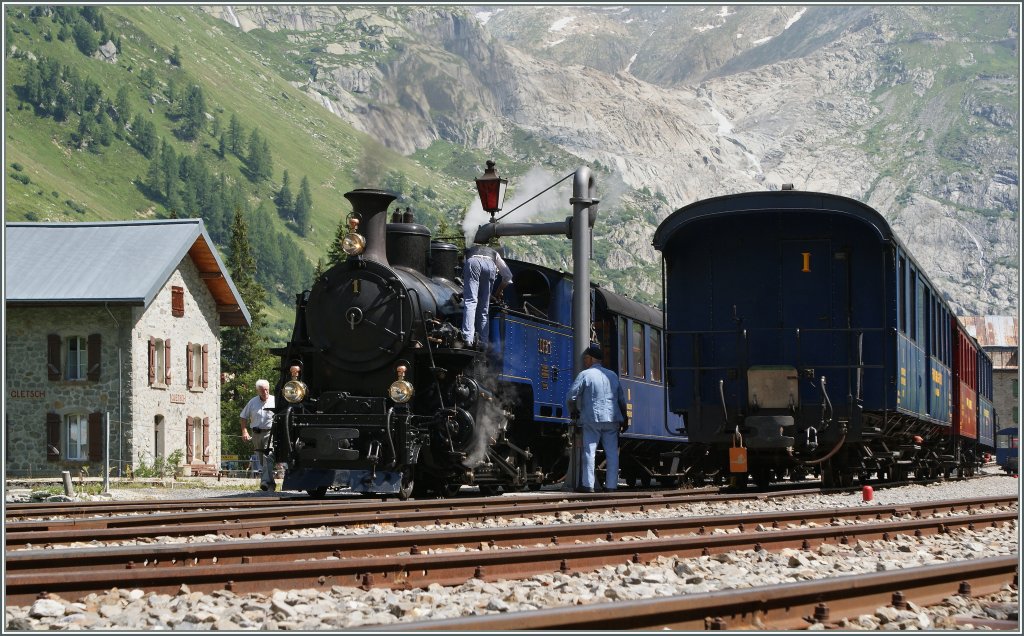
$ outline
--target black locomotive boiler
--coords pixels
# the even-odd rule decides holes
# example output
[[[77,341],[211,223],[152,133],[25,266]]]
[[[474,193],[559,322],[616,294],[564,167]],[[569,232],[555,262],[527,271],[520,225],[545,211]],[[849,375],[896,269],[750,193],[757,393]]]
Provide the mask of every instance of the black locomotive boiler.
[[[461,316],[461,288],[453,282],[460,253],[454,245],[431,241],[428,229],[415,223],[403,223],[400,230],[387,234],[387,207],[397,197],[381,190],[359,189],[345,195],[354,207],[344,248],[350,257],[323,273],[311,290],[298,295],[293,333],[287,345],[273,352],[281,357],[281,377],[276,387],[277,406],[273,441],[276,459],[288,465],[283,487],[321,497],[329,488],[347,488],[357,492],[394,494],[407,499],[415,489],[449,494],[473,480],[472,455],[508,426],[506,415],[478,370],[484,368],[483,352],[456,347]],[[486,418],[487,430],[478,425]]]

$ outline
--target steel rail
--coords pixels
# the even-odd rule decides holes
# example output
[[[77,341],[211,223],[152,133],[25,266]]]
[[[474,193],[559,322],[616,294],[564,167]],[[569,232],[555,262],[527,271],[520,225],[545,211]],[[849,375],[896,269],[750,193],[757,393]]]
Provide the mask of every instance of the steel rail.
[[[1017,585],[1018,559],[1015,555],[909,568],[890,572],[840,576],[835,578],[645,600],[628,601],[426,621],[399,623],[401,631],[471,631],[486,632],[510,630],[644,630],[663,629],[686,630],[787,630],[805,628],[817,622],[833,628],[839,619],[874,612],[877,607],[911,601],[920,606],[933,605],[952,595],[983,595],[997,592],[1006,584]],[[368,631],[394,631],[397,625],[360,627]],[[1019,633],[1019,621],[1010,628]]]
[[[629,491],[614,493],[575,493],[556,491],[519,497],[515,494],[498,497],[462,496],[446,499],[387,500],[364,495],[312,499],[303,495],[280,494],[244,497],[164,500],[126,501],[113,502],[107,501],[12,503],[5,506],[5,518],[10,521],[28,518],[48,519],[57,516],[77,517],[135,513],[150,514],[157,512],[183,512],[193,510],[216,510],[236,508],[264,508],[278,505],[294,505],[332,508],[341,506],[369,511],[378,509],[403,510],[460,505],[486,504],[498,501],[556,501],[568,498],[581,499],[600,499],[657,498],[674,495],[718,495],[720,489],[677,489],[656,491]],[[806,489],[807,493],[819,491]]]
[[[8,604],[26,605],[44,591],[74,598],[112,588],[140,588],[159,593],[174,594],[184,582],[194,591],[230,590],[236,593],[263,592],[273,589],[326,588],[336,585],[412,588],[436,583],[455,586],[473,578],[492,580],[524,577],[554,571],[589,570],[628,559],[637,563],[663,556],[691,557],[747,549],[811,548],[825,542],[843,543],[853,540],[891,540],[898,534],[921,536],[984,523],[998,524],[1018,521],[1016,511],[989,514],[777,531],[679,537],[569,545],[551,543],[544,547],[486,550],[307,561],[239,563],[191,565],[184,560],[179,568],[92,568],[73,571],[7,572],[5,593]]]
[[[535,498],[479,498],[462,502],[452,501],[417,503],[402,502],[401,506],[371,505],[357,508],[347,505],[332,507],[301,505],[281,505],[249,510],[229,511],[202,511],[171,514],[136,515],[63,520],[18,521],[5,523],[5,538],[7,545],[18,545],[96,540],[105,541],[164,536],[186,536],[196,534],[221,534],[244,537],[289,529],[322,526],[387,524],[402,526],[514,516],[551,513],[555,509],[565,512],[580,511],[585,512],[609,509],[634,510],[696,502],[729,501],[795,496],[791,493],[782,494],[766,493],[745,495],[699,494],[606,498],[569,495],[539,501]],[[819,493],[814,491],[799,491],[799,494]]]
[[[5,524],[5,541],[8,546],[49,545],[56,543],[150,539],[162,536],[186,536],[212,534],[246,538],[255,535],[311,527],[354,527],[378,524],[398,526],[426,525],[528,515],[614,510],[643,512],[649,507],[662,508],[683,503],[738,500],[735,496],[723,495],[694,496],[685,495],[646,498],[575,500],[560,499],[539,503],[530,499],[507,500],[481,499],[463,505],[427,506],[425,511],[419,508],[371,508],[366,512],[349,512],[348,508],[330,509],[301,506],[281,506],[228,514],[228,511],[194,513],[104,518],[74,523],[17,522]],[[996,505],[1013,499],[996,496],[969,500],[950,500],[929,503],[933,507],[955,507],[969,501],[968,506]],[[738,499],[779,497],[787,495],[762,494],[745,496]],[[903,505],[894,507],[910,510],[911,506]]]
[[[5,562],[6,571],[73,571],[83,568],[103,568],[174,567],[186,562],[190,565],[244,563],[337,557],[347,558],[391,555],[399,553],[466,546],[511,547],[539,543],[570,543],[578,541],[614,541],[626,537],[664,537],[688,534],[710,535],[718,530],[743,532],[749,529],[771,528],[777,530],[788,525],[831,524],[843,519],[861,523],[880,522],[885,517],[932,514],[987,510],[987,506],[1012,504],[1016,499],[1008,497],[1000,501],[956,500],[947,502],[870,508],[854,507],[835,509],[676,518],[648,518],[580,523],[339,536],[312,538],[265,539],[258,541],[222,541],[207,543],[179,543],[120,546],[21,550],[6,553]],[[978,515],[971,515],[979,525],[983,523]]]

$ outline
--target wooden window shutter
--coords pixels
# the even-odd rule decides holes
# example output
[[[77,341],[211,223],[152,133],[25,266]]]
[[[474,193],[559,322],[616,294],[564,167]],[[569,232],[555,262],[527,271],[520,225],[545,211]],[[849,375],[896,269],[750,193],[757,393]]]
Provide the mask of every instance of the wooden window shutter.
[[[156,339],[150,336],[148,348],[148,381],[151,386],[155,383],[156,377],[156,372],[155,365],[156,361],[155,350],[155,343]]]
[[[172,298],[172,315],[175,317],[180,317],[184,316],[185,309],[184,296],[184,289],[179,286],[172,286],[171,290]]]
[[[48,334],[47,362],[47,367],[48,379],[51,381],[59,381],[61,378],[61,337],[56,334]]]
[[[93,412],[88,415],[88,457],[89,461],[102,461],[103,457],[103,414],[100,412]]]
[[[88,364],[87,377],[89,381],[99,381],[100,377],[101,363],[101,348],[102,340],[100,334],[91,334],[88,338]]]
[[[186,349],[186,386],[189,390],[192,388],[194,383],[193,352],[193,343],[189,342]]]
[[[209,367],[208,354],[208,345],[203,344],[202,347],[202,363],[201,382],[203,389],[208,388],[208,371]]]
[[[171,383],[171,362],[172,358],[171,353],[171,339],[164,339],[164,366],[165,384],[169,386]]]
[[[46,451],[47,461],[52,462],[59,461],[61,457],[60,444],[62,417],[53,411],[46,414]]]
[[[203,441],[202,458],[204,463],[209,463],[210,455],[210,446],[209,423],[209,417],[204,417],[202,421],[203,433]]]
[[[185,423],[186,429],[185,433],[186,453],[186,464],[191,464],[193,461],[193,419],[187,416]]]

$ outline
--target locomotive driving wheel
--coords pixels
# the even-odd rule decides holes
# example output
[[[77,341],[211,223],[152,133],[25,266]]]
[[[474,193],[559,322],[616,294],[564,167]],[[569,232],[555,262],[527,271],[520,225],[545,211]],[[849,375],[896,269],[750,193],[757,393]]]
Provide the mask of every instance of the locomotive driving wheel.
[[[397,494],[399,499],[403,501],[408,500],[412,495],[415,488],[415,483],[412,470],[411,469],[407,471],[403,471],[402,476],[401,484]]]

